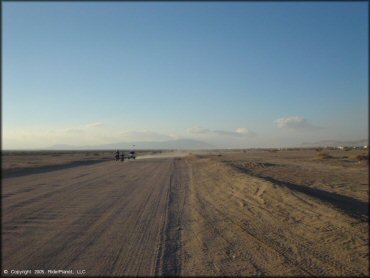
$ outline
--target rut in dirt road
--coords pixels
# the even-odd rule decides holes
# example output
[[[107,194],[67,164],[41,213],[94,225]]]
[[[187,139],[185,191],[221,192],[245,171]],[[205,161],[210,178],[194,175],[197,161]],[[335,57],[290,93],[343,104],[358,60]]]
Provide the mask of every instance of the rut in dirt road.
[[[187,166],[183,160],[175,159],[173,169],[170,180],[170,186],[168,198],[167,216],[162,235],[161,256],[160,260],[161,262],[160,271],[156,272],[156,275],[169,276],[177,276],[181,274],[181,259],[182,243],[181,232],[183,229],[183,221],[182,223],[186,194],[186,187],[189,181],[188,170]]]

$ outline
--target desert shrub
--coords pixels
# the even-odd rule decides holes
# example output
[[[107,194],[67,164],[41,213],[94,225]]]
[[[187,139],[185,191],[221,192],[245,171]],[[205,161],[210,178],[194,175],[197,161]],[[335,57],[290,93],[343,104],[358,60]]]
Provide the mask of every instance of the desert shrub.
[[[99,153],[94,153],[94,156],[99,156]]]
[[[324,149],[322,148],[316,148],[316,150],[315,148],[316,152],[320,152]]]
[[[369,155],[367,154],[360,154],[356,156],[356,160],[359,161],[368,161],[369,159]]]
[[[334,157],[329,154],[324,152],[320,152],[317,154],[318,158],[323,159],[329,159]]]

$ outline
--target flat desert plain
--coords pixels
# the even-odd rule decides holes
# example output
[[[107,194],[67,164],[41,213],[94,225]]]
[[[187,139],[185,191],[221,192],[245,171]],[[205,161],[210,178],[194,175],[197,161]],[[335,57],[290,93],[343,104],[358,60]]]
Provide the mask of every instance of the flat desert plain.
[[[112,152],[10,152],[2,154],[2,270],[71,270],[75,275],[82,270],[89,276],[152,276],[156,275],[207,276],[229,275],[234,276],[369,276],[369,242],[368,203],[369,197],[368,160],[360,160],[358,156],[364,154],[368,158],[365,150],[302,150],[242,150],[171,152],[139,152],[136,160],[114,161]]]

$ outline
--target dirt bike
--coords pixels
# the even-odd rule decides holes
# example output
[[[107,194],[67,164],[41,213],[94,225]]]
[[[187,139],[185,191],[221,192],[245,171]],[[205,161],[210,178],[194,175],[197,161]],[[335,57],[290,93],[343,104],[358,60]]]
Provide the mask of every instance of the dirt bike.
[[[135,151],[130,151],[128,157],[126,158],[130,159],[134,159],[135,161],[136,156]]]

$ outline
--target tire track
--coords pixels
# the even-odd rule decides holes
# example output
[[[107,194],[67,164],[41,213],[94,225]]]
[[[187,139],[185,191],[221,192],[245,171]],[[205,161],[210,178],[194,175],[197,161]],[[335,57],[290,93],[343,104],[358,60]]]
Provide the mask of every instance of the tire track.
[[[331,251],[317,245],[313,236],[317,232],[314,228],[308,231],[307,238],[300,232],[304,225],[311,227],[310,221],[312,217],[320,217],[329,221],[335,217],[330,210],[321,215],[324,204],[313,202],[307,202],[288,188],[274,188],[273,184],[240,174],[228,166],[209,160],[192,160],[194,171],[190,193],[193,198],[191,208],[200,226],[191,230],[192,236],[199,242],[197,246],[204,246],[206,250],[202,253],[207,259],[209,266],[214,265],[213,272],[219,275],[244,275],[234,262],[234,252],[238,252],[244,257],[248,258],[249,267],[246,272],[255,275],[268,275],[272,272],[268,272],[274,257],[283,259],[285,267],[279,270],[288,275],[289,271],[293,271],[293,275],[321,276],[330,274],[341,275],[365,275],[362,271],[352,266],[347,263],[348,254],[339,256]],[[346,234],[342,226],[331,226],[337,234],[338,238],[343,238]],[[282,219],[290,219],[293,215],[298,217],[294,224],[285,223]],[[346,237],[348,244],[361,246],[360,241],[352,242]],[[209,241],[215,242],[219,241],[218,245],[208,246]],[[255,198],[256,193],[263,200],[262,204]],[[251,257],[246,256],[247,252],[256,252]],[[243,206],[241,208],[239,199],[243,200],[242,196],[244,196]],[[313,212],[309,217],[304,216],[309,212]],[[224,272],[225,268],[235,272]],[[322,224],[316,220],[312,223],[319,223],[321,228]],[[219,266],[215,265],[216,260],[220,262]],[[207,274],[211,269],[204,268]],[[263,257],[268,254],[268,260]],[[348,224],[346,229],[351,229]],[[233,183],[238,186],[229,185]],[[252,183],[248,184],[249,179]]]
[[[167,206],[166,219],[164,223],[162,242],[160,250],[160,257],[157,261],[157,268],[160,268],[155,273],[164,276],[178,276],[181,274],[182,254],[182,239],[181,232],[183,224],[183,216],[185,200],[185,187],[187,184],[188,178],[187,176],[188,170],[187,166],[183,160],[177,158],[173,160],[171,174],[169,181],[169,191],[167,197]]]

